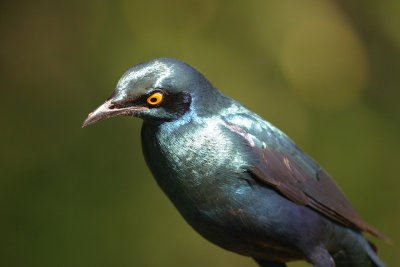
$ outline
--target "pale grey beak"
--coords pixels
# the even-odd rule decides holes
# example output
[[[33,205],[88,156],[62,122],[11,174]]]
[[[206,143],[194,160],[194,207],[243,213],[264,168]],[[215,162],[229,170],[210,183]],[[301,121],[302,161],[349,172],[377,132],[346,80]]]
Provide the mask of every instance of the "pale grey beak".
[[[108,100],[97,108],[97,109],[90,113],[82,125],[82,128],[101,120],[122,115],[135,115],[136,112],[146,110],[149,108],[145,107],[132,107],[116,108],[112,103],[112,99]]]

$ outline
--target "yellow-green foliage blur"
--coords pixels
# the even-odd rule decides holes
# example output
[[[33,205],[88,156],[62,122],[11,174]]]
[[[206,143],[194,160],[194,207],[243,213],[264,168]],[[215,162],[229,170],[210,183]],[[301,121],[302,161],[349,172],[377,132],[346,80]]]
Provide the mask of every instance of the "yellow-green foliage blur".
[[[223,250],[205,240],[190,228],[157,186],[143,160],[140,142],[141,120],[126,117],[110,119],[84,129],[80,127],[87,114],[100,104],[110,95],[122,73],[130,66],[156,57],[173,57],[183,60],[196,67],[221,91],[238,100],[283,130],[332,175],[365,220],[393,239],[392,246],[370,237],[379,247],[379,256],[390,266],[400,266],[400,139],[400,5],[398,0],[367,1],[289,0],[257,1],[198,0],[96,1],[64,1],[39,0],[35,1],[0,1],[1,156],[0,161],[0,266],[60,267],[115,266],[204,266],[233,267],[256,266],[252,260]],[[288,266],[309,266],[304,263],[292,263]]]

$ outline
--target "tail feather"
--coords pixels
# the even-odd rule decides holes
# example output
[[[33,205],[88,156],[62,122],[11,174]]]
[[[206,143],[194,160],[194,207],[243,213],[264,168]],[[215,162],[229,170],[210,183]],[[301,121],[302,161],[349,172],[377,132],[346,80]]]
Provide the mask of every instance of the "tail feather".
[[[368,243],[375,253],[376,255],[378,253],[378,249],[376,245],[370,241],[368,239],[367,241]]]
[[[346,229],[346,234],[342,236],[342,240],[341,249],[333,253],[332,256],[333,257],[337,267],[387,267],[379,258],[376,253],[376,249],[375,245],[366,240],[362,234],[358,232],[354,231],[350,229]]]
[[[376,248],[373,244],[362,237],[363,239],[363,247],[365,251],[368,255],[371,260],[376,266],[377,267],[386,267],[386,266],[379,258],[376,253]]]

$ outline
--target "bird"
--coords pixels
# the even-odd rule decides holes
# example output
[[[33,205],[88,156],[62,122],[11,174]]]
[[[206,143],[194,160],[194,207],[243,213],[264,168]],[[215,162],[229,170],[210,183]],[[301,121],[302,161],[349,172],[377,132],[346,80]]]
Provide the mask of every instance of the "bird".
[[[385,266],[377,255],[375,246],[364,237],[363,232],[390,242],[388,238],[363,220],[333,180],[321,166],[303,151],[282,131],[237,101],[225,95],[194,67],[180,60],[171,58],[158,58],[133,66],[124,73],[110,97],[87,117],[81,127],[85,127],[101,120],[122,115],[143,119],[141,131],[142,150],[147,165],[158,184],[190,226],[206,239],[227,250],[253,258],[260,267],[282,267],[291,261],[303,260],[315,267]]]

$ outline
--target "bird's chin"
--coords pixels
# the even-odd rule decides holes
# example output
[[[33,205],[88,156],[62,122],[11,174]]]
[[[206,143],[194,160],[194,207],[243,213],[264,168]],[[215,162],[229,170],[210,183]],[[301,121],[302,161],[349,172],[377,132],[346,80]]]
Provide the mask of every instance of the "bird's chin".
[[[83,123],[82,128],[95,123],[101,120],[122,115],[126,115],[135,116],[141,111],[148,110],[148,108],[146,107],[130,107],[116,108],[111,102],[111,100],[108,100],[100,106],[92,112],[91,112]]]

